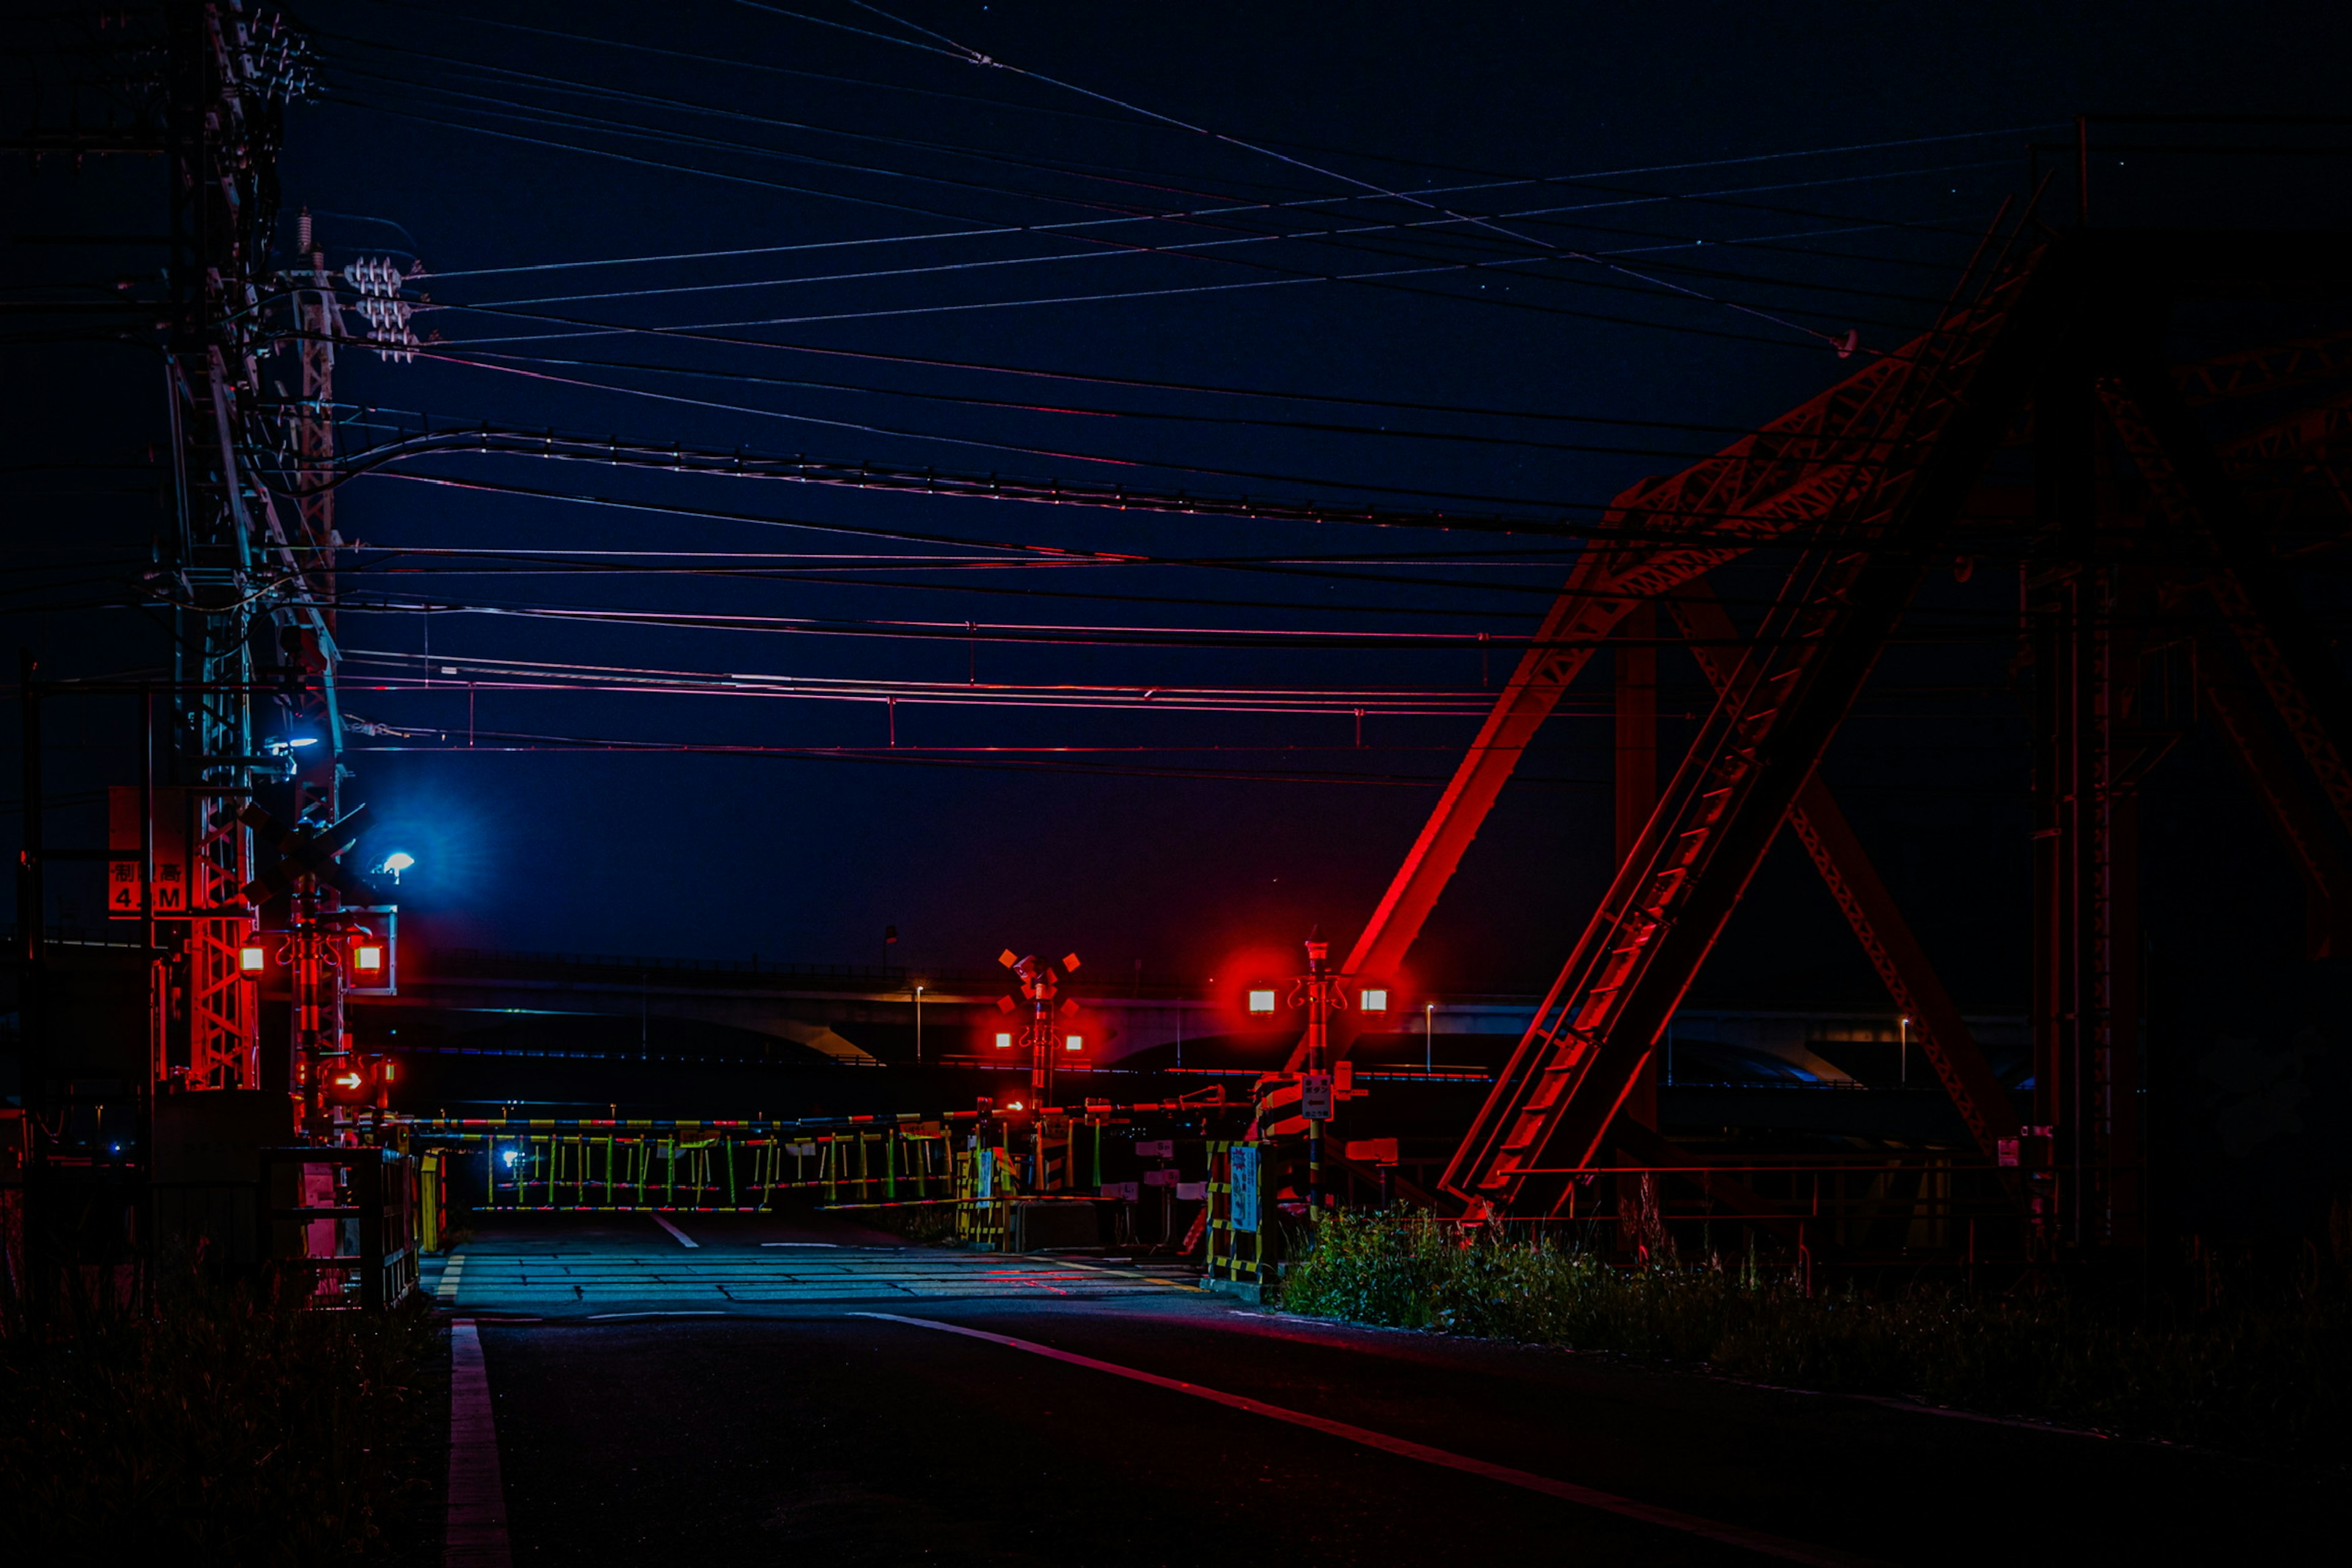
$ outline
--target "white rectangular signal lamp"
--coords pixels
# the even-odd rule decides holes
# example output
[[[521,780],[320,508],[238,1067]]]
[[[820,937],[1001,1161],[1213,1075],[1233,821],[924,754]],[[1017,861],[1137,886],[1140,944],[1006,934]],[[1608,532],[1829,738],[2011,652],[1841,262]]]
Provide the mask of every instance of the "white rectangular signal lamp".
[[[1389,1011],[1390,993],[1385,987],[1367,987],[1360,992],[1360,1007],[1365,1014],[1382,1014]]]
[[[994,1037],[994,1045],[996,1049],[1010,1049],[1013,1044],[1013,1035],[1007,1032],[999,1032]]]
[[[1276,992],[1270,988],[1248,990],[1246,1002],[1247,1011],[1254,1016],[1272,1015],[1276,1008]]]

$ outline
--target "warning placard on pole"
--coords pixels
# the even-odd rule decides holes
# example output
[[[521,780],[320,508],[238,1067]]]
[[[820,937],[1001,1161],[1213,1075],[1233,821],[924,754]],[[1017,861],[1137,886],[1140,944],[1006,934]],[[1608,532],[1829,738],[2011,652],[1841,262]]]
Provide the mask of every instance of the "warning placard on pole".
[[[1260,1212],[1259,1149],[1256,1145],[1238,1144],[1230,1150],[1230,1226],[1234,1231],[1247,1234],[1258,1232]]]

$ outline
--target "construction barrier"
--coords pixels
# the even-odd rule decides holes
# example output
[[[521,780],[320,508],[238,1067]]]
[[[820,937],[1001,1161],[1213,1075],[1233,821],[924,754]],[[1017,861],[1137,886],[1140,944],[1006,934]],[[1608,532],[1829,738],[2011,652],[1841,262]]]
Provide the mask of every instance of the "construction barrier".
[[[706,1128],[699,1124],[612,1124],[608,1130],[455,1129],[419,1122],[411,1129],[412,1141],[443,1152],[479,1150],[484,1156],[478,1209],[498,1212],[596,1212],[600,1211],[771,1212],[781,1195],[809,1194],[828,1205],[895,1202],[950,1195],[953,1177],[947,1131],[935,1122],[816,1133],[765,1128]]]

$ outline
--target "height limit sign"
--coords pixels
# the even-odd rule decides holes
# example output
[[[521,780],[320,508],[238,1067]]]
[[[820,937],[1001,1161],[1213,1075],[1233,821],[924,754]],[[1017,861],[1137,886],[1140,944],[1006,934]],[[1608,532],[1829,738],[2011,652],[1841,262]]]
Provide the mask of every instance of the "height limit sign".
[[[188,797],[184,788],[160,787],[152,790],[152,811],[153,913],[162,918],[184,919],[189,917]],[[146,912],[142,892],[142,866],[145,846],[141,819],[141,790],[133,786],[111,786],[109,792],[109,855],[134,858],[109,859],[106,904],[110,919],[139,919]]]

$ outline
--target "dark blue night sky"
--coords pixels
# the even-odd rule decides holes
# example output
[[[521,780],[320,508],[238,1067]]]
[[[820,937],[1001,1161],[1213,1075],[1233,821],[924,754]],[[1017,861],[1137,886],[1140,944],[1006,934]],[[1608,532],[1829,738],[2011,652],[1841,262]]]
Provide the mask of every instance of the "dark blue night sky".
[[[864,491],[454,450],[386,464],[342,490],[347,708],[372,725],[349,759],[381,825],[368,846],[417,856],[402,897],[418,935],[490,947],[874,963],[895,923],[893,962],[969,969],[1005,945],[1082,949],[1121,973],[1202,974],[1231,949],[1361,922],[1599,508],[1633,479],[1680,468],[1845,374],[1833,344],[1892,348],[1926,319],[2005,199],[2019,200],[2082,110],[2325,108],[2339,100],[2345,29],[2307,6],[909,5],[548,5],[310,4],[324,92],[289,116],[283,179],[331,258],[423,264],[429,350],[413,364],[343,355],[344,447],[483,425],[615,443],[1498,515],[1517,531],[1287,525]],[[2014,668],[2015,561],[1991,557],[1962,584],[1942,575],[1832,758],[1853,813],[1965,1001],[2013,1005],[2023,986],[2025,761]],[[1540,983],[1565,954],[1608,870],[1610,732],[1601,671],[1529,758],[1431,926],[1415,967],[1460,989]],[[1708,984],[1727,992],[1827,999],[1872,988],[1832,908],[1797,860],[1769,867]],[[2292,890],[2220,760],[2178,763],[2197,840],[2151,885],[2210,914],[2213,889],[2253,889],[2231,930],[2293,932]],[[18,427],[132,458],[121,433],[156,407],[145,363],[131,353],[64,369]],[[2160,182],[2168,221],[2310,223],[2310,191],[2176,160]],[[122,668],[145,621],[21,613],[17,636],[64,671]],[[137,550],[153,505],[141,479],[70,501],[95,536]],[[2123,158],[2096,174],[2108,221],[2145,216],[2158,177]],[[140,196],[135,177],[99,171],[71,195],[94,211]],[[1769,562],[1717,576],[1735,614],[1754,618]],[[88,732],[86,788],[121,770],[96,717]],[[2242,341],[2244,322],[2185,322],[2181,351]],[[1696,671],[1663,661],[1669,714],[1698,702]],[[2220,821],[2252,847],[2200,847]]]

